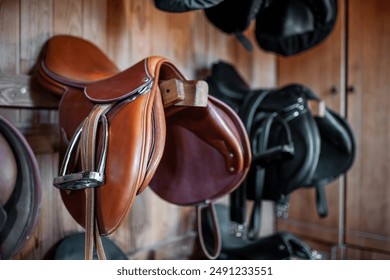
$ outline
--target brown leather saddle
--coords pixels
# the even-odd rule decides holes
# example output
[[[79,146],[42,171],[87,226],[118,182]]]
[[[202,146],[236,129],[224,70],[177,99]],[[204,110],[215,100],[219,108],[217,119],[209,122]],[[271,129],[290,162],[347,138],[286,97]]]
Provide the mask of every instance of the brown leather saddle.
[[[204,81],[188,81],[172,62],[162,57],[148,57],[121,72],[110,59],[96,46],[81,38],[62,35],[51,38],[46,44],[38,65],[37,78],[43,87],[60,96],[59,114],[61,134],[60,158],[62,165],[59,177],[55,178],[54,185],[60,189],[63,202],[74,219],[86,229],[86,259],[92,258],[92,250],[95,242],[100,258],[104,258],[99,239],[99,235],[107,235],[115,231],[126,217],[137,194],[141,193],[153,179],[152,189],[164,199],[177,204],[195,204],[217,198],[234,190],[247,174],[250,158],[249,141],[238,117],[226,105],[207,95],[208,87]],[[201,181],[199,175],[211,178]],[[207,187],[198,185],[207,182]]]

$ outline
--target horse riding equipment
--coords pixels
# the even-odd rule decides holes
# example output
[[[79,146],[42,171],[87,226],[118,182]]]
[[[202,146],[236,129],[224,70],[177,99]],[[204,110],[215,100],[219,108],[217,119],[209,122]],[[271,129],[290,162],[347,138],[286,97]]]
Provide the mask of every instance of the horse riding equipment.
[[[83,246],[85,237],[85,233],[73,233],[61,239],[48,253],[45,259],[58,260],[84,260],[84,255]],[[127,256],[113,241],[108,238],[104,236],[102,238],[102,242],[106,256],[107,260],[128,260]],[[94,250],[93,255],[93,259],[98,259],[98,256],[96,250]]]
[[[160,9],[160,10],[168,12],[177,13],[186,12],[196,10],[209,8],[213,6],[218,4],[225,0],[154,0],[156,8]]]
[[[230,197],[231,220],[241,225],[245,224],[248,238],[257,238],[260,228],[261,200],[270,200],[278,202],[278,214],[283,215],[287,212],[288,195],[296,189],[302,187],[315,187],[317,196],[317,213],[324,218],[328,212],[325,194],[323,188],[350,168],[353,162],[355,153],[355,143],[353,133],[346,120],[337,113],[326,107],[322,101],[309,89],[303,85],[291,84],[279,89],[260,89],[250,90],[245,82],[232,65],[222,62],[218,62],[213,65],[211,77],[207,78],[211,94],[222,98],[232,105],[239,114],[248,132],[251,144],[253,158],[248,175],[243,183]],[[251,200],[254,204],[251,214],[250,222],[246,223],[246,200]],[[220,77],[230,77],[225,79]]]
[[[221,253],[218,259],[226,260],[230,259],[251,260],[280,260],[293,259],[316,260],[324,259],[325,257],[317,251],[310,248],[310,246],[296,236],[288,232],[279,232],[252,240],[246,238],[242,232],[242,228],[231,222],[229,215],[229,206],[216,203],[215,207],[221,231],[222,247]],[[213,226],[211,216],[205,215],[203,222],[203,229],[206,246],[212,247],[214,237],[212,231]]]
[[[37,221],[41,202],[41,187],[40,176],[37,161],[29,145],[24,137],[12,123],[0,115],[0,218],[0,259],[9,259],[20,251],[28,239]]]
[[[126,216],[136,195],[142,192],[150,182],[154,175],[160,174],[153,184],[153,189],[163,197],[165,180],[174,180],[182,184],[186,183],[187,169],[183,169],[176,173],[170,173],[174,177],[165,176],[160,169],[170,164],[160,164],[177,151],[181,151],[183,158],[176,159],[185,161],[189,159],[194,167],[198,165],[209,166],[210,163],[200,163],[202,155],[195,149],[200,148],[211,153],[211,160],[214,156],[228,170],[218,175],[227,176],[228,186],[214,193],[206,194],[206,198],[213,198],[235,187],[246,173],[243,151],[239,141],[245,136],[237,134],[235,128],[228,127],[236,124],[226,105],[207,95],[207,84],[202,81],[187,81],[173,63],[162,57],[148,57],[121,72],[100,49],[88,41],[72,36],[55,36],[47,42],[38,67],[38,80],[42,86],[62,96],[59,108],[62,149],[60,157],[63,163],[59,176],[54,180],[54,185],[61,189],[62,200],[72,216],[79,224],[86,228],[86,240],[85,255],[87,259],[92,259],[92,249],[95,242],[100,259],[105,257],[99,239],[99,235],[108,235],[116,230]],[[183,149],[173,146],[171,142],[177,141],[176,138],[189,140],[181,145],[194,144]],[[176,186],[178,194],[184,186]],[[184,167],[185,163],[177,163]]]
[[[256,17],[255,36],[257,42],[262,49],[286,56],[297,54],[315,46],[324,40],[332,30],[335,24],[337,17],[337,0],[319,0],[315,1],[309,0],[271,0],[266,8],[260,10]]]
[[[210,23],[223,32],[229,34],[234,34],[242,45],[249,51],[254,50],[251,41],[243,34],[255,20],[255,29],[254,27],[255,38],[260,48],[285,56],[289,56],[300,53],[317,45],[325,39],[330,33],[335,25],[338,11],[337,4],[337,0],[244,0],[240,1],[232,0],[197,1],[155,0],[156,7],[164,11],[175,13],[203,9],[206,17]]]
[[[237,38],[248,51],[252,51],[253,47],[250,41],[245,37],[243,33],[249,26],[256,15],[263,7],[268,2],[265,0],[244,0],[240,1],[232,0],[225,0],[218,4],[204,10],[205,15],[210,22],[219,29],[224,32],[228,34],[234,34]]]

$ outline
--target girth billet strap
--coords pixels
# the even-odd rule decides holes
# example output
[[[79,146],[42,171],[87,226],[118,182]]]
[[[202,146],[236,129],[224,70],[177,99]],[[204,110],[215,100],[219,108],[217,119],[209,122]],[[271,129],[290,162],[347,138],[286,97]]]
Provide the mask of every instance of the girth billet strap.
[[[96,154],[97,146],[96,144],[98,135],[98,123],[102,121],[103,127],[107,129],[108,124],[105,115],[111,108],[114,104],[97,104],[83,123],[82,133],[80,142],[81,162],[83,172],[95,171]],[[85,228],[86,232],[85,239],[85,259],[89,260],[93,259],[93,253],[94,243],[95,243],[99,259],[106,259],[103,247],[101,242],[100,235],[96,219],[95,218],[95,188],[85,188],[86,210],[86,215]],[[103,128],[103,137],[108,137],[107,132]],[[106,153],[105,148],[107,147],[103,147],[102,156]],[[103,141],[105,144],[107,141]],[[100,160],[105,160],[101,158]]]
[[[54,186],[60,189],[72,191],[73,190],[85,190],[85,196],[86,213],[85,222],[85,259],[89,260],[93,259],[93,253],[95,243],[99,259],[105,259],[105,255],[101,240],[100,234],[95,216],[95,188],[104,184],[105,180],[104,170],[107,153],[108,141],[108,122],[105,114],[111,109],[114,103],[109,104],[100,104],[96,105],[77,130],[69,144],[64,159],[59,176],[54,179]],[[68,169],[72,158],[78,158],[79,155],[81,159],[82,172],[72,173],[68,174]],[[101,141],[102,145],[98,164],[96,164],[97,158],[97,141],[100,122],[102,126]]]

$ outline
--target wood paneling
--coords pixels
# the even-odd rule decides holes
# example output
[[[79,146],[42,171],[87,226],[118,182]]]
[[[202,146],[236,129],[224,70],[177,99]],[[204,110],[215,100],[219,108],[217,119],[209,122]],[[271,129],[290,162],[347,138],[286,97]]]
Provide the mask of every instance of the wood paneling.
[[[30,75],[42,47],[46,40],[57,34],[69,34],[82,37],[93,42],[103,50],[123,70],[146,56],[155,55],[164,56],[174,61],[187,77],[192,79],[197,77],[199,70],[210,67],[213,62],[222,59],[236,65],[251,85],[262,86],[274,86],[276,80],[275,71],[276,60],[273,54],[262,52],[258,47],[251,53],[246,52],[233,36],[224,34],[211,25],[200,11],[178,14],[162,12],[154,7],[154,1],[134,0],[0,0],[0,73]],[[69,233],[82,230],[72,219],[63,205],[57,190],[52,187],[52,181],[58,170],[58,157],[54,141],[43,141],[49,139],[56,139],[55,129],[58,119],[57,110],[6,108],[9,103],[0,105],[0,113],[12,121],[18,128],[22,129],[36,154],[42,176],[42,204],[38,224],[25,247],[14,259],[42,259],[52,246],[63,237]],[[156,196],[151,190],[147,188],[136,200],[128,217],[118,230],[111,237],[131,258],[184,258],[190,252],[194,236],[194,223],[195,215],[193,207],[181,207],[167,203]],[[38,91],[43,99],[48,98],[46,91]],[[181,248],[173,249],[170,240],[175,244]],[[253,39],[253,31],[249,30],[249,36]],[[188,246],[184,246],[182,242],[189,242]]]
[[[390,89],[389,85],[390,69],[390,58],[389,54],[390,44],[390,2],[377,0],[373,1],[349,1],[349,22],[348,73],[348,86],[350,90],[348,96],[348,115],[357,137],[357,150],[356,163],[348,174],[347,179],[348,188],[347,209],[353,209],[347,212],[346,228],[347,232],[346,240],[348,244],[380,250],[390,251],[390,146]]]

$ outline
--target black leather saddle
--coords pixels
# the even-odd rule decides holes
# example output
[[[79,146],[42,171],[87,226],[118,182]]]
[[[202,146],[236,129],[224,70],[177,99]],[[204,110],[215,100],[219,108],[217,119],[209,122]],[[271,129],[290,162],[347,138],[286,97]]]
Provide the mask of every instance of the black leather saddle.
[[[159,9],[168,12],[176,13],[189,11],[203,9],[205,16],[211,24],[224,33],[235,35],[245,48],[250,51],[253,49],[252,43],[243,33],[250,28],[252,21],[256,21],[255,26],[255,38],[258,44],[262,49],[286,56],[299,53],[313,47],[323,41],[331,32],[335,24],[337,17],[337,0],[243,0],[239,1],[235,0],[199,0],[195,1],[185,0],[155,0],[155,6]]]
[[[254,238],[259,234],[260,226],[261,200],[269,200],[278,202],[278,210],[284,210],[288,202],[288,195],[295,190],[302,187],[315,187],[317,196],[317,211],[320,217],[327,217],[328,211],[324,187],[349,169],[353,162],[355,154],[355,142],[353,132],[345,119],[336,112],[325,106],[323,102],[306,86],[298,84],[293,84],[277,89],[251,89],[233,66],[220,60],[212,66],[212,73],[207,79],[210,94],[223,100],[237,111],[247,130],[251,144],[252,154],[252,163],[247,177],[240,187],[230,195],[230,209],[232,221],[241,224],[246,224],[246,204],[247,200],[253,201],[254,205],[247,227],[248,238]],[[287,211],[280,211],[282,216]]]
[[[158,9],[166,12],[179,13],[209,8],[214,6],[225,0],[169,0],[154,0],[155,5]]]
[[[256,41],[262,49],[286,56],[297,54],[315,46],[324,40],[332,31],[336,21],[338,11],[337,4],[337,0],[270,0],[266,8],[260,10],[256,17],[255,34]]]

